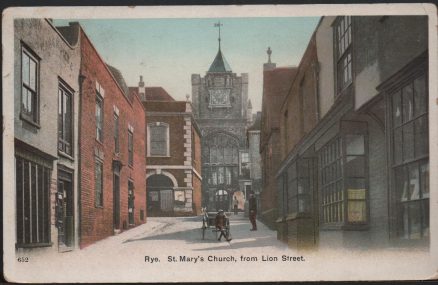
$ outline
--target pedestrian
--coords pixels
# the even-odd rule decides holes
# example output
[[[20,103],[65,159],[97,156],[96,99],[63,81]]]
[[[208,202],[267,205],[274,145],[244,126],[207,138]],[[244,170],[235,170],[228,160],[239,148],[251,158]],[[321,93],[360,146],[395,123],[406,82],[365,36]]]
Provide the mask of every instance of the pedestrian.
[[[252,229],[249,230],[254,231],[258,230],[257,229],[256,221],[257,209],[257,202],[255,197],[254,194],[251,194],[249,200],[249,218],[252,225]]]
[[[218,231],[220,231],[220,235],[218,239],[218,241],[221,241],[222,236],[227,239],[226,240],[227,242],[231,241],[231,240],[225,230],[226,218],[226,217],[223,210],[219,210],[215,218],[215,226]]]
[[[234,215],[237,215],[238,213],[238,201],[236,196],[234,196],[233,206],[234,210]]]

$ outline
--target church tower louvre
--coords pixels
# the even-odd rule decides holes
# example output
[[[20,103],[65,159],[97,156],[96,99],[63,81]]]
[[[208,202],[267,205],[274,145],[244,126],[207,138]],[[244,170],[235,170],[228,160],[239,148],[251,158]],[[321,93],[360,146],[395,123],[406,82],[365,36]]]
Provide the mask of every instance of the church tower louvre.
[[[248,73],[243,73],[239,75],[234,72],[226,59],[221,46],[221,29],[222,25],[220,22],[215,24],[219,32],[217,53],[205,75],[192,74],[192,101],[195,117],[202,134],[202,147],[203,205],[212,211],[221,209],[229,211],[234,196],[240,201],[239,207],[243,209],[246,191],[250,189],[249,173],[246,169],[248,164],[247,159],[246,135],[247,121],[249,116],[248,109]]]

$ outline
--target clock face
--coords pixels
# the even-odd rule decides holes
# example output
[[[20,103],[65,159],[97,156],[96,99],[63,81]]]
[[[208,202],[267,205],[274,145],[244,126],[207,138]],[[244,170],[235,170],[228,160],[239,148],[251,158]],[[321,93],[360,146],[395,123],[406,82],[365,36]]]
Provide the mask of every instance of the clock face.
[[[209,89],[210,101],[210,106],[230,106],[230,89]]]

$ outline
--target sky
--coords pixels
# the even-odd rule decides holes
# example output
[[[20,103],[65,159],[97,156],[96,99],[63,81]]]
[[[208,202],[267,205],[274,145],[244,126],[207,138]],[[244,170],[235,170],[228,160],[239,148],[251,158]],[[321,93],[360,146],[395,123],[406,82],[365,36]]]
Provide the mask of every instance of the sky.
[[[139,75],[143,75],[146,86],[161,86],[173,97],[177,100],[186,100],[186,94],[191,95],[191,74],[200,74],[204,76],[215,57],[218,50],[218,28],[214,27],[214,23],[221,21],[221,49],[234,74],[249,73],[249,97],[252,102],[254,112],[261,110],[263,82],[263,63],[267,62],[267,48],[271,47],[272,53],[271,58],[278,66],[297,66],[319,21],[319,17],[254,17],[252,18],[188,18],[180,19],[176,18],[158,19],[95,19],[71,20],[79,22],[103,59],[109,64],[117,68],[121,71],[128,86],[138,86]],[[70,20],[60,19],[55,19],[55,25],[67,25]]]

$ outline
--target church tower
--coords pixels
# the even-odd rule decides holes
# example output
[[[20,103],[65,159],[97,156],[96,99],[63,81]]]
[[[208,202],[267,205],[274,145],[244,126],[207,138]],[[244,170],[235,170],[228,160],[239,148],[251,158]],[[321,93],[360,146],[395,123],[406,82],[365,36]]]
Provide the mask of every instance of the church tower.
[[[246,145],[246,131],[248,115],[248,73],[243,73],[239,75],[233,72],[222,51],[220,31],[222,24],[218,23],[214,25],[219,29],[218,46],[218,51],[207,72],[203,77],[199,74],[192,74],[192,100],[194,115],[202,134],[202,149],[203,203],[212,211],[221,209],[229,210],[234,196],[240,201],[239,207],[243,209],[244,200],[246,196],[244,191],[248,190],[249,173],[248,152]]]

